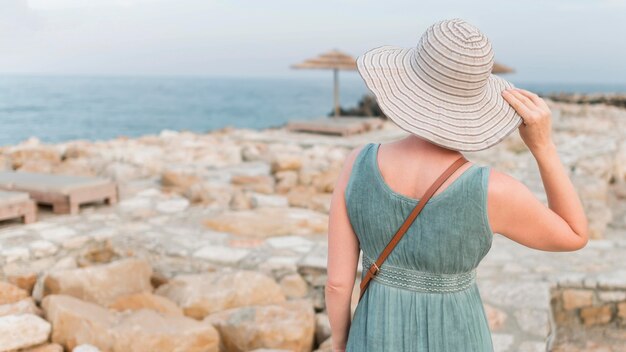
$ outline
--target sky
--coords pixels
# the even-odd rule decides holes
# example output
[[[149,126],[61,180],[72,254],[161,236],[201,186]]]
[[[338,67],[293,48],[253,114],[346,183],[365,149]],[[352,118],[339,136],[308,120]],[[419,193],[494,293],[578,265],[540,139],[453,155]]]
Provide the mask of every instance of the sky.
[[[0,0],[0,74],[113,75],[183,75],[257,77],[290,77],[311,76],[320,73],[293,71],[289,65],[334,48],[356,56],[371,48],[383,45],[415,46],[426,28],[440,19],[461,18],[476,26],[491,40],[497,61],[516,69],[516,73],[507,77],[523,82],[590,83],[626,84],[626,0],[528,0],[524,1],[496,0],[440,0],[431,2],[410,0],[247,0]]]

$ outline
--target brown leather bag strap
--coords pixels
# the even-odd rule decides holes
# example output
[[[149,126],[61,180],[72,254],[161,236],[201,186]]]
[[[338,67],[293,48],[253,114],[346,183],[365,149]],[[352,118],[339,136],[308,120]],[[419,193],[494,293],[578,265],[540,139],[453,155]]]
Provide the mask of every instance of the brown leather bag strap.
[[[394,236],[385,248],[379,257],[370,267],[367,271],[366,275],[361,282],[360,286],[360,290],[359,302],[369,284],[370,280],[378,273],[380,267],[390,253],[397,244],[431,197],[440,186],[459,168],[468,161],[464,156],[461,156],[439,176],[437,180],[428,188],[416,206],[398,230]]]

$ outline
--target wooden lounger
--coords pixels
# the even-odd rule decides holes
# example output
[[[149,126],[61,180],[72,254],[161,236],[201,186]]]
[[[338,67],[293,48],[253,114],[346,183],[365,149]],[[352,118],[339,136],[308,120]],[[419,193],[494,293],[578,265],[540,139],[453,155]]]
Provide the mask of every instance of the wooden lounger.
[[[35,202],[29,197],[28,193],[7,191],[0,191],[0,220],[4,220],[16,218],[23,218],[24,223],[28,224],[33,222],[36,220],[37,208]]]
[[[67,213],[74,214],[78,213],[81,204],[99,201],[105,201],[109,204],[115,204],[117,201],[117,187],[115,183],[107,179],[91,177],[61,175],[55,174],[51,174],[8,171],[10,172],[0,172],[0,189],[27,192],[33,200],[41,204],[47,204],[52,205],[54,213]]]
[[[339,117],[324,117],[315,119],[303,120],[291,120],[285,124],[286,130],[298,132],[305,132],[340,135],[344,136],[362,133],[372,130],[383,128],[383,120],[376,117],[363,117],[341,116]]]

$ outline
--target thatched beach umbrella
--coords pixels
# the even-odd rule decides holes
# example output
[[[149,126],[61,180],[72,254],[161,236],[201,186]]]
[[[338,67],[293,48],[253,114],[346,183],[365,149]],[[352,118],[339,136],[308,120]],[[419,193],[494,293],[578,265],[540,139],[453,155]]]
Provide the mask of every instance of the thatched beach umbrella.
[[[502,74],[511,73],[515,71],[511,68],[504,65],[500,64],[496,62],[493,66],[492,71],[493,74]]]
[[[356,70],[356,60],[351,56],[334,49],[328,52],[322,54],[314,58],[308,59],[298,64],[292,65],[291,68],[302,69],[332,69],[334,77],[334,109],[335,111],[334,116],[339,116],[340,112],[339,96],[338,73],[339,70]]]

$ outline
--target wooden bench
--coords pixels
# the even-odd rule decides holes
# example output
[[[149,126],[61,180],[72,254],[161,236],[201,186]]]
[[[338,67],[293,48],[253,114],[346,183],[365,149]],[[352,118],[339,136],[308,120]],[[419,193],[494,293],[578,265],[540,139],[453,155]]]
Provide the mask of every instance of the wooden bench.
[[[80,205],[93,202],[104,201],[110,204],[115,204],[118,199],[118,194],[117,185],[113,182],[107,179],[90,177],[24,172],[5,171],[0,173],[0,189],[24,192],[28,193],[33,200],[37,203],[42,204],[52,205],[54,213],[67,213],[74,214],[78,213]]]
[[[26,224],[36,221],[37,208],[35,202],[30,198],[28,193],[8,191],[0,191],[0,220],[4,220],[18,218],[23,218],[23,222]]]

